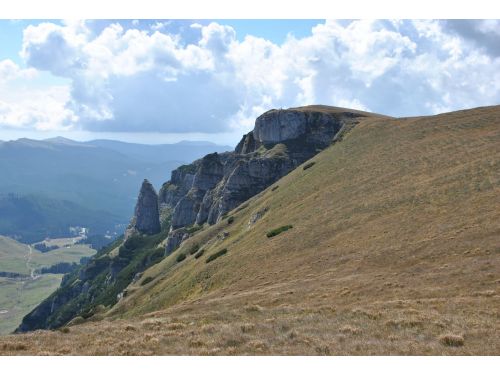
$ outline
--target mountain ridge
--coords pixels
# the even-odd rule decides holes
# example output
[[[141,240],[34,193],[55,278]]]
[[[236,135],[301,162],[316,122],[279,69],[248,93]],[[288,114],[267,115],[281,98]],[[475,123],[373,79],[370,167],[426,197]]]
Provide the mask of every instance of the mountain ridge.
[[[66,350],[70,353],[118,354],[495,354],[500,350],[500,341],[495,334],[498,330],[499,290],[494,271],[499,267],[498,249],[500,213],[497,206],[500,183],[500,106],[441,115],[402,119],[364,118],[330,146],[233,210],[222,220],[195,230],[173,253],[151,264],[133,277],[114,306],[95,306],[76,317],[66,333],[33,333],[0,339],[6,345],[24,344],[27,352]],[[167,232],[155,236],[136,236],[122,248],[118,243],[96,258],[136,255],[165,243]],[[105,346],[87,344],[92,338],[106,341]],[[460,344],[454,347],[447,344],[454,336]],[[139,241],[154,241],[142,247]],[[49,307],[54,295],[45,302]],[[82,349],[73,349],[76,341]]]

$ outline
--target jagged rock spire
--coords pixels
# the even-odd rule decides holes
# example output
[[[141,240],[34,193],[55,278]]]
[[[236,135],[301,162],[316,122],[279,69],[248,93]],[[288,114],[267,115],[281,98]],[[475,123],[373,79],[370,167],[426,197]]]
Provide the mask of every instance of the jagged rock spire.
[[[138,232],[144,234],[149,234],[149,235],[158,233],[161,229],[159,217],[158,200],[158,196],[152,184],[146,179],[145,179],[142,184],[135,208],[135,213],[127,232],[129,236],[133,232]]]

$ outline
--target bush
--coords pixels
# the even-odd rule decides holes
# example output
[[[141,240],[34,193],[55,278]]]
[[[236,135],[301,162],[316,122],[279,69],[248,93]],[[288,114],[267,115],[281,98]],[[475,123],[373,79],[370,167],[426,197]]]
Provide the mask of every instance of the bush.
[[[178,255],[176,259],[176,260],[178,263],[181,262],[186,259],[186,254],[182,253]]]
[[[196,252],[195,259],[197,259],[203,255],[204,254],[204,250],[199,251],[197,254]]]
[[[154,278],[150,276],[146,277],[141,283],[142,287],[143,286],[149,283],[154,280]]]
[[[227,224],[229,225],[233,223],[234,221],[234,217],[232,216],[227,219]]]
[[[207,258],[206,263],[208,263],[214,260],[223,255],[224,255],[228,252],[227,248],[225,248],[211,255]]]
[[[190,254],[192,255],[197,253],[200,248],[199,244],[194,244],[196,245],[193,245],[189,251]]]
[[[455,347],[459,347],[464,345],[464,339],[462,336],[453,334],[446,334],[444,335],[443,335],[438,338],[441,344],[446,346]]]
[[[310,162],[303,166],[303,170],[306,170],[312,167],[315,163],[316,162]]]
[[[286,225],[272,230],[268,232],[266,234],[268,238],[274,237],[275,236],[292,228],[294,227],[291,225]]]

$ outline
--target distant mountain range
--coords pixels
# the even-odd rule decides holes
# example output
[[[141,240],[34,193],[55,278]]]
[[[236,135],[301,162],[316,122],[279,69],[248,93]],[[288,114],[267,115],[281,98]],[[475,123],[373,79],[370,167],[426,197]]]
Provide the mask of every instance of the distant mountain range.
[[[170,172],[181,164],[188,163],[210,152],[224,152],[231,148],[207,142],[182,142],[174,144],[154,145],[137,144],[106,140],[79,142],[60,137],[43,140],[33,140],[25,138],[14,141],[0,142],[0,202],[6,209],[0,208],[0,234],[8,236],[13,235],[21,241],[39,240],[42,234],[51,236],[63,234],[68,230],[67,223],[80,221],[90,223],[95,232],[101,232],[106,228],[111,231],[116,224],[125,224],[130,218],[140,184],[146,177],[157,187],[170,176]],[[55,220],[56,214],[54,209],[62,209],[61,213],[64,217]],[[41,223],[46,230],[41,232],[37,226]]]

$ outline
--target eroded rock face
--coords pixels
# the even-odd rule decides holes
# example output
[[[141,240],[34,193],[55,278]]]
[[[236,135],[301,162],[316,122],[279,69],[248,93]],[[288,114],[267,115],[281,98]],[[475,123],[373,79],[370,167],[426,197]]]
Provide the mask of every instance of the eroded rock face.
[[[153,186],[148,180],[144,180],[136,203],[135,212],[127,231],[126,237],[129,237],[131,234],[136,233],[152,235],[160,232],[161,228],[158,204],[158,196]]]
[[[253,134],[255,140],[262,143],[279,143],[288,140],[297,138],[307,132],[307,121],[305,112],[290,110],[270,110],[257,118]]]
[[[221,220],[223,215],[266,188],[302,163],[330,145],[334,137],[344,125],[354,123],[356,117],[363,116],[359,113],[300,109],[271,110],[257,118],[254,130],[245,135],[236,147],[235,151],[221,154],[210,154],[192,164],[180,167],[172,173],[172,179],[164,184],[159,194],[159,207],[172,213],[171,232],[167,240],[166,253],[170,253],[188,237],[187,233],[181,230],[192,225],[213,224]]]

